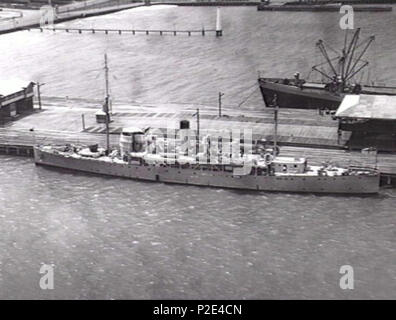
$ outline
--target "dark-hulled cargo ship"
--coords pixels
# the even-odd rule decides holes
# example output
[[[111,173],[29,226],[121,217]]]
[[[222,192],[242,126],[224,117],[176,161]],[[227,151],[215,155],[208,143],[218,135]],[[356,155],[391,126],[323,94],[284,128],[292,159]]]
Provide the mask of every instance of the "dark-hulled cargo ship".
[[[267,107],[272,107],[274,98],[276,96],[277,105],[282,108],[321,109],[336,110],[339,106],[345,94],[393,95],[396,95],[396,87],[383,86],[371,84],[372,85],[366,85],[353,81],[359,73],[369,65],[369,62],[362,59],[370,45],[374,40],[374,36],[369,37],[361,42],[359,42],[360,29],[357,29],[348,44],[348,32],[346,32],[344,46],[338,56],[331,58],[326,48],[323,40],[319,40],[316,45],[325,59],[325,62],[312,67],[312,71],[319,73],[325,80],[322,82],[309,81],[301,78],[298,72],[294,74],[294,78],[269,78],[260,76],[258,80],[261,92],[265,103]]]

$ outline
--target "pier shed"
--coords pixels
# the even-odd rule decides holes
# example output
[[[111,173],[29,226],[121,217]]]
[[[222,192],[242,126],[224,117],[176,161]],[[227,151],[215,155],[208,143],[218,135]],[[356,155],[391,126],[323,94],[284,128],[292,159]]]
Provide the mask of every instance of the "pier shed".
[[[335,117],[339,119],[339,131],[346,131],[352,133],[348,145],[352,149],[359,149],[369,147],[374,147],[379,151],[387,151],[396,152],[396,96],[378,95],[346,95],[336,112]]]
[[[11,120],[21,114],[28,113],[33,111],[34,84],[33,82],[15,81],[0,81],[0,123]]]

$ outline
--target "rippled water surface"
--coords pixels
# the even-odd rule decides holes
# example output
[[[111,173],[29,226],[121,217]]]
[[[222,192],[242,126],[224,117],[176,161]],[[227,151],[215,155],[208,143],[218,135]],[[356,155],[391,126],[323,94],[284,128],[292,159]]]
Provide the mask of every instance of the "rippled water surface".
[[[52,170],[34,166],[31,159],[0,156],[0,298],[58,298],[62,299],[161,298],[272,298],[396,298],[395,210],[396,194],[395,190],[383,190],[380,195],[372,197],[344,197],[250,192],[148,183]],[[301,13],[257,12],[255,8],[222,8],[224,36],[218,39],[212,36],[151,36],[85,35],[31,31],[0,36],[0,78],[8,79],[13,77],[45,81],[44,95],[94,98],[103,97],[101,69],[104,51],[108,51],[112,73],[112,91],[117,100],[156,102],[177,102],[216,103],[217,91],[225,91],[225,105],[237,105],[255,83],[258,70],[264,70],[267,75],[286,76],[297,70],[305,73],[316,60],[314,42],[321,37],[336,47],[342,44],[343,33],[338,29],[338,13]],[[154,9],[141,9],[66,23],[71,26],[199,29],[215,26],[215,8],[193,8],[159,7]],[[396,46],[396,17],[394,13],[358,13],[354,21],[363,28],[364,35],[377,34],[376,45],[369,54],[376,57],[373,70],[377,79],[396,83],[396,64],[392,56]],[[55,267],[55,291],[41,291],[38,285],[40,263],[53,263]],[[355,290],[346,292],[339,288],[340,265],[353,265],[355,272]],[[262,108],[262,101],[259,95],[253,95],[243,108]]]

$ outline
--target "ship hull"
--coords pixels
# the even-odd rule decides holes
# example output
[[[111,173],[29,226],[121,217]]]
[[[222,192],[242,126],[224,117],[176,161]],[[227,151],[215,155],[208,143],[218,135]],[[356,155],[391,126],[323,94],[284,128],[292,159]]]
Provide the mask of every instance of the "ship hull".
[[[273,106],[273,100],[276,93],[277,105],[281,108],[313,109],[332,110],[337,110],[345,95],[344,93],[334,93],[329,91],[325,88],[325,84],[317,83],[305,83],[301,86],[294,85],[296,79],[265,78],[261,78],[258,80],[263,99],[267,107]],[[371,95],[387,95],[396,96],[396,87],[367,86],[363,86],[361,93]]]
[[[266,106],[270,107],[273,103],[275,93],[277,98],[277,103],[280,108],[314,109],[323,109],[336,110],[342,101],[344,95],[342,94],[338,95],[330,93],[324,89],[302,89],[296,86],[285,84],[272,82],[263,80],[259,80],[260,88]]]
[[[250,175],[234,176],[231,172],[196,169],[183,169],[167,166],[143,165],[135,165],[124,163],[107,162],[105,161],[86,158],[81,158],[67,157],[63,155],[44,151],[35,147],[34,152],[35,164],[104,175],[150,181],[191,185],[263,191],[314,193],[359,194],[371,194],[378,193],[379,189],[379,175],[369,176],[340,176],[334,177],[300,176],[296,175],[290,176],[262,176]]]

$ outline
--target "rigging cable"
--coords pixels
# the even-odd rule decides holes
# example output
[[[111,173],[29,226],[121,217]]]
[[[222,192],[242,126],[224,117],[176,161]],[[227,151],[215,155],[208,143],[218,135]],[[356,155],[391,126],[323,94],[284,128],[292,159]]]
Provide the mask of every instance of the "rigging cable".
[[[253,89],[250,93],[243,101],[238,104],[238,108],[242,106],[255,92],[258,88],[257,84],[255,82],[254,86],[251,87],[245,90],[246,91],[247,91],[253,88]]]

